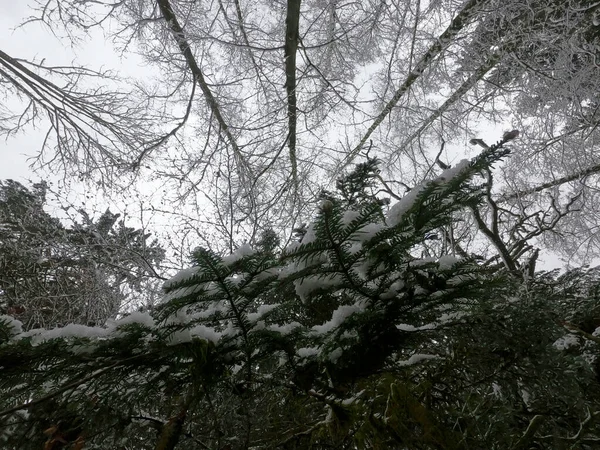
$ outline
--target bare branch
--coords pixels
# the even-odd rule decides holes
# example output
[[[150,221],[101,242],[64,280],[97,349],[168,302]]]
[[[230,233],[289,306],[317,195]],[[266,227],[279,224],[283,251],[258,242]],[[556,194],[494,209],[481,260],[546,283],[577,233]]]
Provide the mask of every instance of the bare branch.
[[[225,136],[228,142],[232,147],[238,163],[240,167],[241,173],[251,172],[242,154],[239,146],[236,140],[230,131],[229,126],[222,114],[219,105],[210,88],[193,54],[189,43],[186,38],[184,31],[175,15],[169,0],[158,0],[158,4],[165,20],[168,26],[196,81],[199,85],[209,107],[212,113],[219,124],[220,130]]]
[[[591,175],[600,173],[600,164],[598,164],[587,168],[578,172],[558,178],[552,181],[547,182],[529,189],[520,190],[511,194],[504,195],[499,198],[497,202],[505,202],[532,194],[573,181],[584,178]]]
[[[402,85],[397,89],[392,98],[386,105],[363,136],[357,146],[348,154],[343,162],[339,167],[338,173],[350,164],[359,153],[372,134],[389,114],[403,96],[410,88],[414,83],[425,71],[436,56],[437,56],[453,43],[454,38],[469,22],[476,14],[480,5],[488,0],[469,0],[463,7],[452,21],[445,31],[440,35],[416,64],[414,68],[408,75]]]

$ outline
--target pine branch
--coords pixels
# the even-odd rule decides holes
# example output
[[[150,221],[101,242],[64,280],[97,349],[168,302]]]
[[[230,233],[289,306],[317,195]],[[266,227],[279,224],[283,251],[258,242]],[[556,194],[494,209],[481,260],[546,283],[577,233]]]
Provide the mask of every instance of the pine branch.
[[[22,410],[29,409],[34,406],[44,402],[61,394],[71,389],[73,389],[104,374],[114,368],[128,361],[139,358],[136,355],[135,357],[129,358],[125,360],[116,362],[104,368],[94,371],[93,373],[86,377],[81,378],[66,385],[49,394],[42,397],[14,407],[5,410],[0,412],[0,417]]]
[[[365,297],[375,299],[376,297],[367,289],[361,284],[356,283],[356,277],[351,270],[352,265],[351,262],[345,263],[346,255],[342,248],[342,244],[335,234],[335,230],[338,229],[340,224],[332,221],[332,216],[331,212],[324,212],[323,216],[325,228],[330,247],[333,252],[335,261],[341,271],[341,272],[351,288]]]

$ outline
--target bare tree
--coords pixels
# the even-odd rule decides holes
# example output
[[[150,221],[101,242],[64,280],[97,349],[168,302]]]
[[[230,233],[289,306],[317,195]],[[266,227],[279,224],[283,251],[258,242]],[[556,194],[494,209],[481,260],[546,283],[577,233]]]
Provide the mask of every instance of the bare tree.
[[[294,0],[270,2],[164,0],[145,2],[130,0],[39,0],[31,20],[40,21],[74,39],[87,30],[101,28],[124,55],[134,50],[146,60],[156,81],[136,80],[133,90],[124,91],[115,76],[110,91],[83,89],[107,75],[80,68],[60,69],[18,61],[5,55],[2,75],[18,93],[31,100],[31,111],[49,111],[58,146],[55,161],[88,175],[116,169],[149,176],[168,186],[168,201],[184,205],[202,204],[199,220],[215,225],[231,249],[240,239],[251,240],[260,234],[259,222],[288,230],[307,214],[320,189],[314,187],[334,180],[349,164],[366,156],[377,157],[385,163],[382,175],[396,194],[432,175],[440,143],[455,152],[477,133],[480,122],[490,121],[522,130],[509,167],[531,166],[532,172],[505,170],[506,180],[496,179],[505,196],[537,192],[558,180],[589,181],[583,188],[589,198],[590,171],[599,164],[594,151],[597,138],[597,27],[598,5],[588,0],[544,1],[457,0],[390,2],[375,0],[345,3],[334,0]],[[61,85],[43,84],[54,77],[67,80]],[[30,117],[27,111],[16,123],[21,127]],[[45,99],[53,94],[59,99],[52,104]],[[564,155],[571,152],[577,155],[565,162]]]
[[[0,133],[8,137],[17,133],[26,126],[40,122],[49,126],[39,160],[39,164],[58,166],[69,174],[85,177],[93,173],[107,179],[132,168],[132,155],[161,145],[168,137],[168,133],[162,134],[157,128],[170,120],[167,116],[152,115],[152,96],[140,95],[141,89],[127,89],[118,75],[107,71],[96,70],[81,66],[54,66],[46,64],[44,60],[37,62],[15,58],[0,50],[0,87],[7,98],[14,94],[23,100],[23,108],[15,113],[5,106],[0,109]]]

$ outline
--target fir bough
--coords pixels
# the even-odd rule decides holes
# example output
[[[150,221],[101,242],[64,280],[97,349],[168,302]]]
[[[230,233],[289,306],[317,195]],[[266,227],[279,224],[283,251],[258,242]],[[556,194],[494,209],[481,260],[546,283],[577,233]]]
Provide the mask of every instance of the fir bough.
[[[300,240],[278,253],[272,242],[254,249],[245,244],[225,258],[205,248],[193,251],[192,265],[164,284],[164,301],[150,313],[135,313],[101,327],[74,326],[23,333],[12,318],[0,318],[0,405],[0,438],[5,448],[34,448],[83,443],[91,448],[113,448],[125,444],[141,448],[322,448],[502,448],[507,441],[517,443],[527,430],[528,420],[502,421],[499,417],[517,410],[519,399],[511,389],[535,394],[534,406],[551,415],[551,393],[565,397],[590,384],[594,373],[577,354],[569,363],[551,344],[559,335],[551,312],[539,306],[547,286],[535,292],[522,289],[516,280],[480,267],[475,260],[446,254],[433,258],[420,255],[427,238],[452,221],[455,212],[478,204],[482,193],[476,176],[506,155],[501,142],[473,160],[463,162],[415,188],[387,211],[382,199],[367,195],[376,166],[367,164],[339,185],[340,195],[328,195]],[[578,367],[583,381],[551,386],[551,392],[525,377],[539,359],[554,373],[566,366]],[[541,311],[539,321],[524,326],[522,312],[532,312],[531,304]],[[543,332],[529,351],[521,347],[536,328]],[[476,412],[483,404],[499,424],[492,426]],[[545,434],[553,426],[575,429],[552,418],[538,429]],[[572,401],[567,412],[573,419],[586,409]],[[507,396],[489,396],[493,389],[512,393]],[[487,428],[490,435],[477,434]]]

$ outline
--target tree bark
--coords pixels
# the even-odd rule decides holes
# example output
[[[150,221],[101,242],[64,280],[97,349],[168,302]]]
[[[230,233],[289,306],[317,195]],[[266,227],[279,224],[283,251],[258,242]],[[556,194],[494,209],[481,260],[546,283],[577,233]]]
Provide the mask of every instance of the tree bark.
[[[213,115],[219,125],[221,131],[225,136],[228,142],[231,146],[238,163],[242,167],[246,166],[244,159],[236,140],[230,131],[228,124],[223,116],[219,105],[207,83],[203,73],[196,60],[192,52],[190,45],[182,28],[176,17],[169,0],[158,0],[157,2],[161,12],[179,47],[194,77],[195,81],[199,86]]]
[[[298,184],[297,173],[296,142],[297,136],[297,107],[296,84],[296,56],[299,38],[299,25],[301,0],[288,0],[287,5],[286,28],[284,53],[285,61],[285,70],[286,80],[285,85],[287,93],[288,136],[288,142],[289,154],[292,170],[292,177],[296,188]]]

